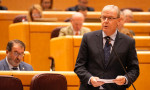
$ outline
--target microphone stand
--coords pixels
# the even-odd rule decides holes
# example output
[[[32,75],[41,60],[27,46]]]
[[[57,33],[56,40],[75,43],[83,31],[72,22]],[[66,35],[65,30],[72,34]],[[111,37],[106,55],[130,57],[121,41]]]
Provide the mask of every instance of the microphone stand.
[[[133,85],[134,90],[136,90],[135,85],[134,87],[133,82],[129,76],[124,66],[123,65],[123,64],[119,56],[118,55],[110,42],[110,41],[109,39],[109,43],[112,48],[113,53],[114,52],[118,59],[117,59],[121,65],[128,78],[128,81],[131,82],[132,87]]]

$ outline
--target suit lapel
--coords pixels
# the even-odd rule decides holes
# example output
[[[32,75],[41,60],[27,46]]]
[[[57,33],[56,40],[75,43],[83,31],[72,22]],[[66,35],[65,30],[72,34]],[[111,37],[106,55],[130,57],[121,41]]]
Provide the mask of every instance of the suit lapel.
[[[10,70],[8,64],[6,60],[6,57],[4,60],[4,70]]]
[[[68,28],[68,33],[67,31],[68,35],[73,35],[73,31],[70,25]]]
[[[98,61],[101,63],[99,64],[104,66],[102,67],[105,67],[104,60],[104,56],[103,45],[103,41],[102,30],[100,30],[100,32],[96,34],[96,38],[98,39],[96,39],[98,50],[99,50],[99,54],[101,57],[102,58]],[[101,59],[102,61],[102,63],[100,61]]]
[[[24,71],[25,69],[23,64],[22,61],[19,65],[20,71]]]

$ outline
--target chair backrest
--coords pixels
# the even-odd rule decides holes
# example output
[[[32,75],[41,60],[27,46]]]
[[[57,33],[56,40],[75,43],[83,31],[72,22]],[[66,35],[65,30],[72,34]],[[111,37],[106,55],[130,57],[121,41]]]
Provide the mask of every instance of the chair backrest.
[[[19,15],[15,17],[13,21],[13,23],[18,23],[24,21],[28,21],[27,18],[27,16],[25,15]]]
[[[23,86],[21,80],[17,78],[12,76],[8,76],[0,75],[0,90],[23,90]]]
[[[60,29],[64,27],[57,27],[54,29],[53,30],[51,34],[51,38],[58,37],[59,35],[59,31],[62,30]]]
[[[64,76],[60,74],[45,73],[41,74],[39,74],[34,76],[32,79],[31,83],[30,90],[67,90],[67,81],[65,77],[66,76]]]

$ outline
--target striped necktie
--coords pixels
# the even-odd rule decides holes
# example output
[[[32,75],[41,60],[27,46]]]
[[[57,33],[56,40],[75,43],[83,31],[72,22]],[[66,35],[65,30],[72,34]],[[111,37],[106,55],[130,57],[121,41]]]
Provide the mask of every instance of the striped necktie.
[[[105,37],[104,37],[106,41],[104,48],[105,61],[105,65],[107,65],[109,61],[110,53],[111,46],[110,43],[110,38],[111,37],[107,36]]]

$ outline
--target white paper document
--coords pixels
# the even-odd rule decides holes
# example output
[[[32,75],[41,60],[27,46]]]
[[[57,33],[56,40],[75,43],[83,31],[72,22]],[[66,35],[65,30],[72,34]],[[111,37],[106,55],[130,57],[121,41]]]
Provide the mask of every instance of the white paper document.
[[[97,80],[105,83],[114,83],[113,80],[115,79],[101,79]]]

